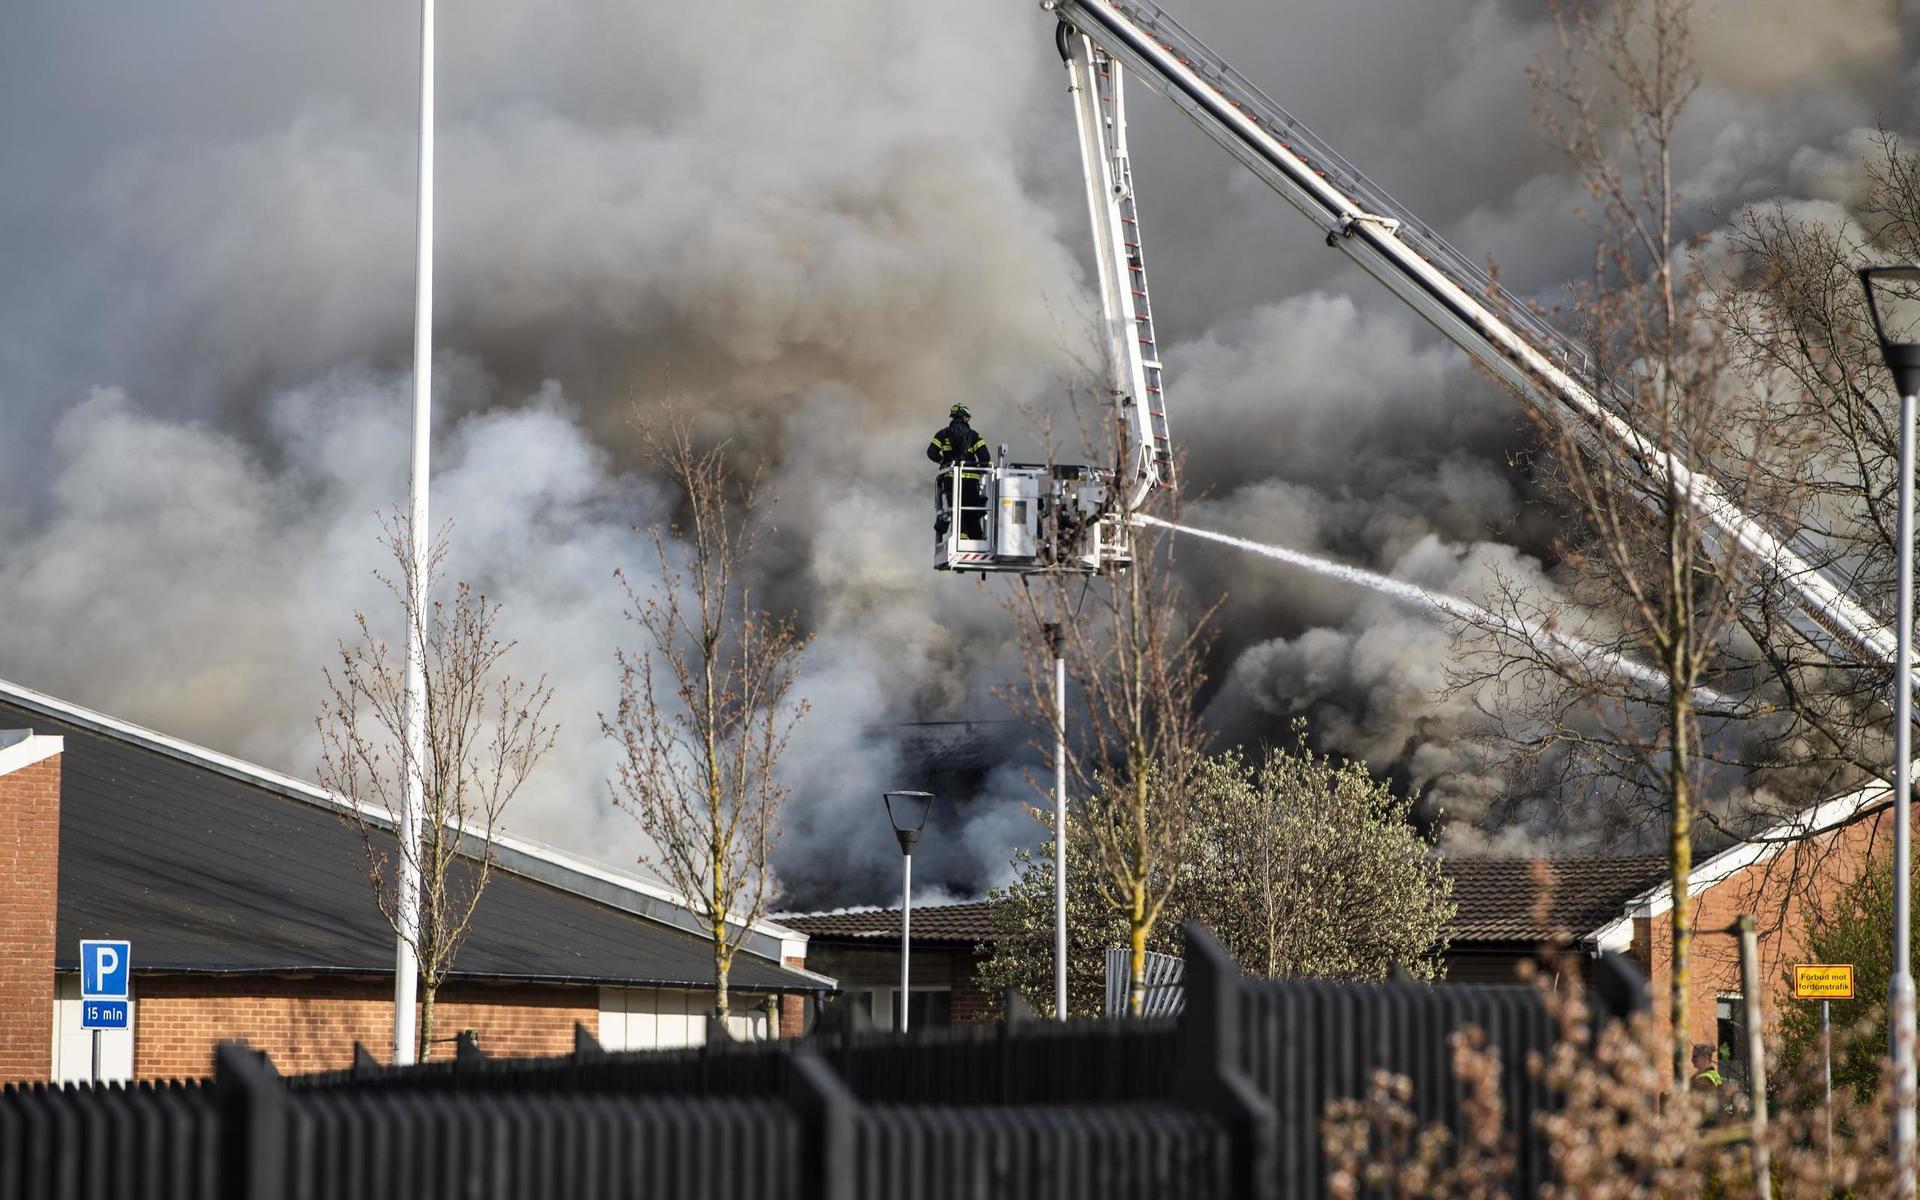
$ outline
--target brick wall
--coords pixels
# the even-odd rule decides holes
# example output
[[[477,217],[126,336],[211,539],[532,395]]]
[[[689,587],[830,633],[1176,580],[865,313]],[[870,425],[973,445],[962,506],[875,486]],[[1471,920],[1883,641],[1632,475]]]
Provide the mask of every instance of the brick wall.
[[[790,995],[781,998],[778,1025],[774,1035],[779,1038],[790,1038],[803,1036],[806,1031],[806,998]],[[786,956],[783,963],[789,967],[806,969],[806,956]]]
[[[967,1023],[991,1020],[996,1014],[995,1000],[981,989],[978,976],[979,969],[986,956],[985,948],[978,946],[955,950],[951,978],[951,1020],[956,1023]]]
[[[279,1071],[290,1074],[349,1067],[355,1040],[385,1061],[392,1038],[392,982],[338,978],[142,976],[137,981],[135,1072],[140,1079],[199,1077],[210,1073],[214,1046],[220,1041],[241,1039],[269,1054]],[[516,1056],[565,1053],[572,1049],[575,1022],[598,1029],[597,987],[463,983],[443,988],[436,1003],[433,1058],[450,1057],[453,1045],[436,1041],[470,1028],[478,1032],[482,1049],[489,1054]]]
[[[51,1073],[59,831],[60,754],[56,754],[0,775],[0,1081],[47,1079]]]
[[[1757,924],[1762,1009],[1766,1032],[1772,1032],[1780,1003],[1790,992],[1786,971],[1795,962],[1805,962],[1804,941],[1808,906],[1821,904],[1858,875],[1873,853],[1885,853],[1891,838],[1891,818],[1884,814],[1816,839],[1787,846],[1771,859],[1740,870],[1694,896],[1691,974],[1686,1025],[1690,1042],[1712,1044],[1716,1041],[1716,999],[1741,992],[1737,938],[1728,931],[1741,913],[1753,914]],[[1635,918],[1632,956],[1647,968],[1656,1023],[1664,1030],[1671,1027],[1670,987],[1672,959],[1671,912],[1661,912],[1651,918]]]

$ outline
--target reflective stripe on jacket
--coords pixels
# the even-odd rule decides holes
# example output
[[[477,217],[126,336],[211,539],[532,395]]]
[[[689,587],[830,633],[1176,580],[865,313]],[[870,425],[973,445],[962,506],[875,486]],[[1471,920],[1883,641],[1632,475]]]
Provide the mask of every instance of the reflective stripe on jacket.
[[[985,442],[966,422],[955,419],[931,438],[926,454],[930,460],[942,466],[958,464],[971,465],[985,465],[990,461]]]

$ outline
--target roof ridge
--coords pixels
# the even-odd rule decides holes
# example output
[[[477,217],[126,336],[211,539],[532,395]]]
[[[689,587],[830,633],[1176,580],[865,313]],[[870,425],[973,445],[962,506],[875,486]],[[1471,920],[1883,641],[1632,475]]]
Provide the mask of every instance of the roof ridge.
[[[1648,852],[1632,854],[1538,854],[1528,855],[1506,854],[1444,854],[1438,855],[1442,862],[1467,862],[1522,863],[1545,862],[1552,864],[1559,863],[1603,863],[1634,862],[1644,860],[1664,860],[1665,856],[1659,853]]]
[[[842,906],[830,909],[808,910],[787,910],[769,915],[776,920],[834,917],[900,912],[901,906],[884,906],[875,904]],[[973,900],[932,903],[916,902],[913,909],[917,913],[927,911],[992,905],[993,901],[988,896]]]
[[[278,794],[283,797],[345,815],[356,812],[377,827],[392,830],[392,819],[385,810],[359,803],[291,775],[0,678],[0,700]],[[703,927],[677,894],[664,885],[573,854],[533,839],[494,831],[490,838],[496,868],[668,926],[700,933]],[[779,962],[788,956],[785,942],[793,941],[796,955],[804,944],[804,934],[769,921],[754,922],[742,947],[752,954]],[[477,840],[485,835],[463,827],[462,837]],[[617,899],[611,892],[628,892],[632,900]]]

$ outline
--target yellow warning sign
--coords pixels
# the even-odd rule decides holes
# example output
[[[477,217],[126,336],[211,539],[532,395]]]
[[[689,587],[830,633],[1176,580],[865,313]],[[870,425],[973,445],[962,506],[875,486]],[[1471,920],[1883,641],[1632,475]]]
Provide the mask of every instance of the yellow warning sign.
[[[1854,997],[1854,969],[1852,964],[1807,964],[1794,967],[1794,995],[1796,999],[1849,1000]]]

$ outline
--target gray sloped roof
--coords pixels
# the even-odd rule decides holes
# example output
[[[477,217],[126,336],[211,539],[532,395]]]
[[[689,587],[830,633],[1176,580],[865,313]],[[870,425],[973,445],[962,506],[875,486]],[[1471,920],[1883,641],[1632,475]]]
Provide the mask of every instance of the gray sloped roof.
[[[1491,857],[1460,856],[1444,858],[1442,866],[1454,881],[1453,895],[1458,911],[1446,930],[1449,943],[1456,946],[1478,942],[1536,942],[1558,937],[1583,938],[1620,915],[1626,902],[1666,877],[1664,856]]]
[[[333,811],[137,743],[77,725],[0,697],[0,728],[25,728],[66,738],[62,761],[57,966],[77,970],[80,938],[130,938],[137,971],[387,973],[393,969],[394,938],[374,903],[359,833]],[[713,984],[710,949],[689,933],[519,875],[496,869],[474,915],[471,935],[455,960],[457,978],[705,987]],[[730,981],[735,988],[797,992],[823,990],[822,981],[743,954],[735,960]]]

